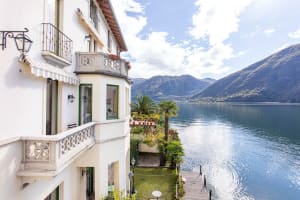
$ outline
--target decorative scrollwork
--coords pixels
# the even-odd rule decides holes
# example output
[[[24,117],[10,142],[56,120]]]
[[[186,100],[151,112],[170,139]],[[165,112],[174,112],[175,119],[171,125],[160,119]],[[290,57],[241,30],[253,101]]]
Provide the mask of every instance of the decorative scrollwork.
[[[90,134],[91,130],[95,129],[93,128],[95,127],[88,127],[86,128],[81,130],[65,138],[60,141],[60,153],[63,155],[70,151],[77,146],[89,139],[94,137],[94,134]]]
[[[87,56],[81,56],[80,60],[80,64],[84,66],[93,65],[94,65],[95,61],[95,57]]]
[[[120,72],[121,68],[121,61],[119,60],[115,60],[108,58],[110,57],[105,56],[104,59],[104,64],[105,68],[111,71],[116,72],[114,71]]]
[[[28,161],[49,161],[50,157],[50,144],[49,142],[41,141],[26,141],[25,148],[25,159]]]

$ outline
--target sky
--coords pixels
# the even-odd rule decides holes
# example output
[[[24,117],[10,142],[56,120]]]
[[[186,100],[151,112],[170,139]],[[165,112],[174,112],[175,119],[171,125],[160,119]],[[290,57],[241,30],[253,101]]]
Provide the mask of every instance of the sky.
[[[111,0],[111,1],[129,51],[122,53],[122,57],[130,61],[132,67],[129,73],[130,78],[149,78],[156,75],[180,75],[189,74],[197,78],[210,78],[219,79],[244,68],[286,47],[300,42],[300,0],[295,0]]]

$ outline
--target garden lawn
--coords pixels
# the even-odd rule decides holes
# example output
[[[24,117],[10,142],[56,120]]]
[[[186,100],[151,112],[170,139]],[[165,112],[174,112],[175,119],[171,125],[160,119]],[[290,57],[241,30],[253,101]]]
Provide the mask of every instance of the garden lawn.
[[[177,176],[175,173],[175,170],[173,170],[166,168],[140,168],[136,167],[134,171],[135,187],[135,188],[137,192],[137,200],[147,200],[151,198],[154,198],[151,193],[155,190],[157,190],[161,191],[162,195],[159,199],[162,200],[170,200],[175,199],[175,191]]]

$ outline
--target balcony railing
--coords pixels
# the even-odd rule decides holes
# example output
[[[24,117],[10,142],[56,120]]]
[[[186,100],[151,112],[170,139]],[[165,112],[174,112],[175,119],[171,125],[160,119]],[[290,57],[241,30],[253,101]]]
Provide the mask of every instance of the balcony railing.
[[[73,44],[72,40],[56,27],[53,24],[49,23],[43,23],[42,26],[43,26],[43,30],[42,51],[44,52],[48,52],[65,60],[65,62],[60,65],[69,65],[72,61],[72,52]],[[61,63],[61,61],[57,61],[59,62]],[[52,61],[54,61],[53,58]]]
[[[80,52],[78,53],[77,54],[77,62],[76,73],[102,73],[108,75],[114,76],[118,76],[128,78],[129,63],[124,60],[117,57],[119,56],[115,56],[103,53],[90,53]]]
[[[74,128],[59,134],[50,136],[30,137],[26,137],[22,138],[23,150],[23,160],[24,168],[18,172],[19,176],[27,177],[33,176],[35,177],[40,175],[35,173],[41,173],[41,176],[54,176],[61,170],[69,164],[84,151],[86,150],[95,144],[95,134],[94,130],[95,124],[94,122],[90,122],[90,123]]]

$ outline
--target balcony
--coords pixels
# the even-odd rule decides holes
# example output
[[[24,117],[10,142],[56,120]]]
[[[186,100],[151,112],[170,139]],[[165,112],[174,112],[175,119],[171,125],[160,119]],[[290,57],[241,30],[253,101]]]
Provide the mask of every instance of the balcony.
[[[61,31],[51,23],[43,23],[42,26],[43,37],[42,38],[42,56],[49,62],[55,65],[62,67],[70,65],[72,62],[72,49],[73,44],[72,40],[68,37]]]
[[[23,170],[18,171],[17,175],[23,178],[23,183],[29,183],[38,180],[46,179],[51,178],[55,176],[66,167],[71,163],[82,153],[93,146],[95,143],[95,131],[94,133],[95,125],[94,121],[75,128],[74,128],[56,135],[49,136],[31,137],[22,137],[21,141],[23,148]]]
[[[75,73],[80,74],[102,74],[111,76],[115,76],[128,79],[128,71],[130,67],[129,63],[125,60],[121,59],[117,56],[103,53],[90,53],[80,52],[76,54],[77,64]]]

